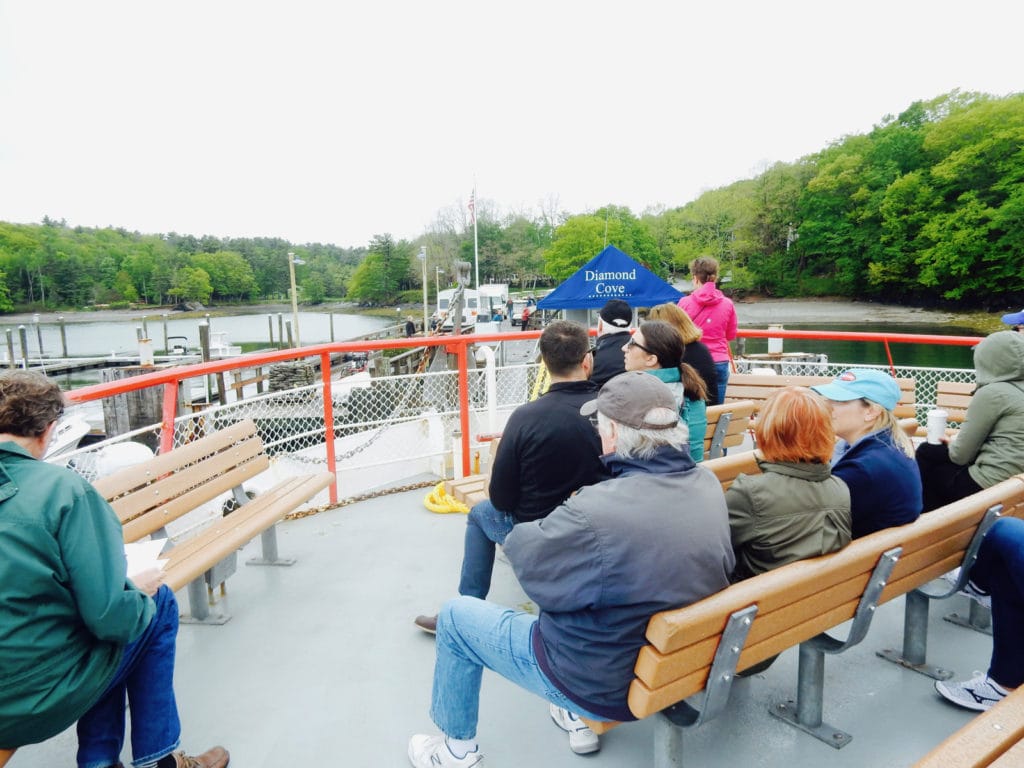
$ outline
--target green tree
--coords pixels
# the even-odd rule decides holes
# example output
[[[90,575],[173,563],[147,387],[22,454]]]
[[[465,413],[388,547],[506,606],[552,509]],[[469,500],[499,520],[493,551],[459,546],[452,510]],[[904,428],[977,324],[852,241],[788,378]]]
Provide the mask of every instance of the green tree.
[[[168,293],[182,301],[191,301],[208,302],[213,291],[208,274],[202,268],[188,267],[181,267],[175,276],[173,286],[169,289]]]

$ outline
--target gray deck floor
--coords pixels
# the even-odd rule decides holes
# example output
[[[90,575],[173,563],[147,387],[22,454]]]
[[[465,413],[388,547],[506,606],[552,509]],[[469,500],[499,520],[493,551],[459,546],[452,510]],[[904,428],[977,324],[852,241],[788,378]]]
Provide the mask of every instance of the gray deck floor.
[[[431,514],[422,507],[425,489],[382,497],[280,525],[280,554],[299,560],[292,568],[241,567],[229,583],[228,605],[234,617],[224,626],[182,626],[179,635],[176,687],[183,724],[183,745],[193,753],[219,742],[231,750],[235,768],[310,766],[398,767],[407,765],[406,744],[412,732],[435,732],[428,713],[434,651],[432,638],[412,626],[415,614],[432,612],[455,592],[465,517]],[[768,703],[795,695],[797,651],[789,650],[767,672],[736,684],[728,714],[684,736],[684,765],[765,767],[844,766],[867,768],[908,766],[973,716],[938,699],[929,679],[875,658],[875,649],[901,645],[902,599],[880,608],[875,625],[862,645],[826,662],[825,720],[853,734],[852,744],[837,751],[769,717]],[[584,758],[569,752],[566,736],[550,722],[543,702],[489,673],[484,678],[479,739],[490,766],[651,766],[653,730],[650,720],[626,725],[605,736],[601,752]],[[929,658],[965,676],[987,665],[991,639],[940,620],[951,609],[966,610],[966,599],[957,597],[933,608]],[[55,768],[74,765],[74,729],[45,743],[18,750],[11,768]],[[513,606],[527,603],[507,564],[498,560],[491,600]],[[250,544],[242,556],[254,554],[259,544]]]

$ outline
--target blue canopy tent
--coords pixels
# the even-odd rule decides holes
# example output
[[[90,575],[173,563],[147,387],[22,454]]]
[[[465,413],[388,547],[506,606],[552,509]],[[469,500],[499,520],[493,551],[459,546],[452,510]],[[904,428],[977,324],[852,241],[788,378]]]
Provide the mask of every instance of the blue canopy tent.
[[[638,264],[625,253],[614,246],[609,245],[538,303],[538,308],[546,310],[569,309],[600,309],[609,299],[622,299],[634,307],[648,307],[667,302],[676,302],[684,295],[646,268]]]

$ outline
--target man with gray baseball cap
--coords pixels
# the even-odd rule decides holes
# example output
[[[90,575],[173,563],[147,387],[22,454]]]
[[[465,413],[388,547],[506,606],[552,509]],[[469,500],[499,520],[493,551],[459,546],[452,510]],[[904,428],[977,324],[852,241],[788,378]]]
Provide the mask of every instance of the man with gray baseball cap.
[[[476,766],[484,760],[476,736],[482,671],[486,667],[547,700],[552,720],[569,734],[570,749],[581,754],[599,750],[599,738],[580,719],[581,715],[597,720],[634,720],[626,699],[637,655],[645,640],[645,628],[653,613],[693,603],[726,587],[734,564],[725,498],[712,472],[695,464],[689,455],[687,428],[680,422],[673,393],[662,381],[643,372],[627,372],[607,381],[598,397],[580,407],[581,414],[595,417],[611,479],[581,489],[541,520],[517,524],[505,539],[504,550],[524,591],[540,610],[539,617],[471,597],[460,597],[447,603],[438,616],[431,716],[443,734],[412,736],[407,753],[413,766]]]

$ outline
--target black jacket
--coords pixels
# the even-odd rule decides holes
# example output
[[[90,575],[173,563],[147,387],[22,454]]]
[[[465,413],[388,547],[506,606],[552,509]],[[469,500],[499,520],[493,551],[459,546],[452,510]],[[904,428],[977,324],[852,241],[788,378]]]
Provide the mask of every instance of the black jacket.
[[[596,430],[588,418],[578,413],[582,404],[596,397],[598,389],[591,381],[553,383],[547,392],[536,400],[518,407],[511,415],[502,433],[490,478],[489,497],[497,509],[510,513],[520,522],[541,519],[579,488],[606,479],[607,471],[600,458],[601,444]]]
[[[617,333],[599,336],[596,341],[594,356],[594,365],[590,380],[600,387],[607,381],[617,375],[624,372],[624,354],[622,350],[623,345],[628,341],[631,335],[628,329]]]
[[[693,367],[704,381],[707,389],[706,405],[718,405],[718,382],[715,364],[707,347],[700,340],[685,345],[683,361]]]

